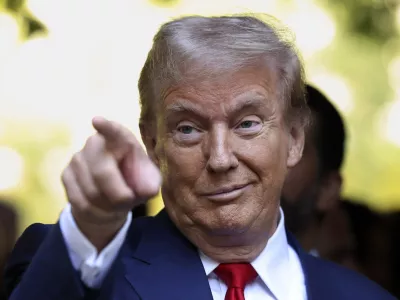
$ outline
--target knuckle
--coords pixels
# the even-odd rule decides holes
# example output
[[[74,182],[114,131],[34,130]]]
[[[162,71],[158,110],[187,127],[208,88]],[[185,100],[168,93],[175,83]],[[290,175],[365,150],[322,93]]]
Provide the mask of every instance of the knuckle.
[[[62,171],[61,177],[61,181],[64,187],[67,183],[68,185],[68,171],[69,173],[68,167],[66,168]]]
[[[68,201],[71,205],[75,206],[79,206],[79,204],[86,200],[82,198],[79,194],[68,192],[68,190],[67,188]]]
[[[98,133],[95,134],[91,136],[87,139],[83,149],[83,152],[91,152],[97,149],[104,147],[105,142],[103,136]]]
[[[135,192],[141,197],[139,198],[147,199],[151,198],[155,196],[159,193],[159,186],[158,186],[154,184],[149,184],[147,185],[140,185],[136,188]]]
[[[113,176],[113,169],[111,165],[106,163],[101,163],[93,167],[92,172],[93,179],[97,182],[101,182],[105,181]]]
[[[98,200],[102,198],[102,194],[101,193],[96,187],[92,186],[93,187],[88,187],[86,192],[88,200]]]
[[[94,144],[95,144],[97,139],[98,139],[98,134],[94,134],[92,135],[88,138],[87,139],[84,147],[87,148],[85,147],[89,147]]]
[[[83,160],[82,156],[80,152],[78,152],[73,155],[70,161],[70,164],[69,164],[73,170],[79,170],[81,165],[82,165],[83,161]]]
[[[133,196],[131,193],[119,191],[117,190],[114,195],[113,199],[115,203],[120,204],[124,204],[128,203],[128,204],[132,202],[133,200]]]
[[[61,179],[62,183],[69,202],[75,203],[81,201],[80,196],[77,192],[76,184],[74,181],[74,175],[72,170],[68,167],[62,172]]]
[[[119,197],[114,201],[113,206],[114,210],[119,211],[128,211],[130,210],[136,205],[137,201],[131,197]]]
[[[87,216],[91,214],[92,207],[91,206],[89,202],[85,201],[77,201],[75,202],[71,202],[71,206],[72,206],[74,210],[78,211],[81,215]]]

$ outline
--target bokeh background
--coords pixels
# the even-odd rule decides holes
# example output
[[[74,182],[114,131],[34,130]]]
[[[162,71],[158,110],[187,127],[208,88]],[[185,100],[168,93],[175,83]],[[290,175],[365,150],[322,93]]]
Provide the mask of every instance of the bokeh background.
[[[347,120],[348,130],[347,156],[345,167],[345,195],[379,210],[400,210],[400,3],[396,0],[201,0],[0,0],[0,196],[15,205],[20,214],[20,231],[33,222],[55,222],[66,201],[59,175],[74,152],[82,147],[86,138],[92,133],[91,118],[96,115],[102,115],[121,122],[139,134],[137,123],[139,114],[137,83],[139,73],[151,44],[152,37],[162,23],[178,16],[192,14],[211,15],[233,13],[269,13],[282,20],[294,32],[297,44],[304,58],[308,80],[322,90],[335,104]],[[150,214],[156,213],[162,206],[160,196],[150,202]]]

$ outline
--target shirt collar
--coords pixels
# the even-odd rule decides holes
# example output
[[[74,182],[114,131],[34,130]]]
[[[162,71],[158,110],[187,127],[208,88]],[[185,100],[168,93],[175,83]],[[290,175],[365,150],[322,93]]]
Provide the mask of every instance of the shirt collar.
[[[284,299],[287,291],[287,280],[291,270],[289,255],[289,249],[284,222],[284,214],[281,208],[280,210],[280,216],[278,225],[274,233],[270,238],[265,248],[255,260],[251,262],[251,264],[257,272],[262,281],[275,296],[279,299]],[[206,275],[210,276],[215,268],[220,264],[200,252],[200,257],[204,267]]]

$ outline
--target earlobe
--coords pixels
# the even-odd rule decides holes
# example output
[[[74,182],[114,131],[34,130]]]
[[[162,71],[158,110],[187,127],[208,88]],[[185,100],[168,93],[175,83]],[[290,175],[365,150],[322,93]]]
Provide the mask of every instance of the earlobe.
[[[291,129],[289,136],[288,148],[288,152],[287,165],[290,168],[294,167],[301,159],[303,152],[305,140],[304,128],[300,127],[293,126]]]
[[[155,135],[153,134],[153,130],[149,130],[149,127],[145,126],[144,124],[140,124],[139,127],[140,127],[141,137],[146,149],[147,154],[149,157],[158,168],[159,166],[159,162],[158,157],[156,151],[157,143]]]

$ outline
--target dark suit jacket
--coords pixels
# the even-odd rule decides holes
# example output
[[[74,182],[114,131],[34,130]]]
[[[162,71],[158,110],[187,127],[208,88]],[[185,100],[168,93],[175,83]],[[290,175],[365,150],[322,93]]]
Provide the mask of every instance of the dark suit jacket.
[[[27,229],[17,243],[8,264],[5,276],[6,285],[11,300],[76,300],[83,299],[136,300],[140,299],[149,300],[212,300],[212,296],[204,270],[196,248],[179,232],[170,220],[167,213],[163,211],[155,217],[146,217],[133,220],[125,242],[117,258],[105,280],[100,291],[89,291],[83,285],[78,274],[73,268],[58,224],[52,225],[34,224]],[[328,262],[324,262],[305,253],[297,245],[289,235],[289,241],[297,252],[301,261],[306,281],[308,300],[390,300],[395,299],[375,284],[359,275]]]

